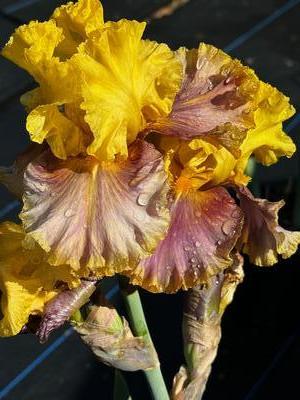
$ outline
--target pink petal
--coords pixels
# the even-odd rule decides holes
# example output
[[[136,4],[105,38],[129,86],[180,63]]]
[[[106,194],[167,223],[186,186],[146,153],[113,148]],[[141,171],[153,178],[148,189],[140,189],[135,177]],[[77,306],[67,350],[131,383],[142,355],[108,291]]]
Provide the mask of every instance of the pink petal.
[[[204,192],[191,192],[176,199],[171,211],[171,224],[166,237],[159,244],[154,254],[141,262],[135,270],[126,272],[133,284],[137,284],[152,292],[174,292],[180,289],[187,289],[201,283],[206,282],[209,277],[218,273],[233,263],[230,253],[238,238],[242,221],[242,212],[225,189],[221,188],[215,188]]]
[[[245,253],[249,255],[250,261],[256,265],[263,266],[269,266],[275,264],[278,260],[278,254],[284,258],[288,258],[295,253],[300,242],[300,232],[293,232],[283,229],[278,223],[278,213],[280,209],[284,204],[284,201],[274,202],[270,202],[264,199],[260,199],[254,198],[250,191],[244,187],[238,187],[237,190],[238,197],[240,198],[240,205],[245,215],[245,222],[240,241],[240,245]]]
[[[208,45],[201,44],[198,50],[187,51],[184,55],[185,71],[185,77],[181,89],[175,99],[172,111],[168,117],[160,119],[148,128],[167,135],[177,136],[188,141],[198,135],[211,135],[217,139],[234,153],[238,152],[239,144],[244,140],[247,128],[252,125],[247,114],[250,109],[250,103],[257,88],[258,81],[254,74],[246,67],[242,66],[238,61],[232,59],[220,50]],[[247,81],[247,90],[241,89]]]

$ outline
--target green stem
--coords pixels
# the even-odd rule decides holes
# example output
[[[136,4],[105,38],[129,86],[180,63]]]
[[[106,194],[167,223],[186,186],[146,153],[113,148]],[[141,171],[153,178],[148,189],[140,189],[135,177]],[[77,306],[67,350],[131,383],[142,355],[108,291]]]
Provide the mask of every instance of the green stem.
[[[143,309],[138,290],[134,290],[131,294],[124,291],[122,291],[131,327],[134,335],[138,336],[142,336],[154,347],[149,331],[146,321]],[[169,395],[159,366],[155,368],[150,370],[144,371],[146,378],[151,390],[152,394],[154,400],[169,400]]]

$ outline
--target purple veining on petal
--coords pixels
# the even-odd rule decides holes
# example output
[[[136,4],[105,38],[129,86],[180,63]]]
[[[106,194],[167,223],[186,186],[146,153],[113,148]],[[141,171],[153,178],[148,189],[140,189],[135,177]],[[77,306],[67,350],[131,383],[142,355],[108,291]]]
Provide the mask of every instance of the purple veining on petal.
[[[240,232],[242,218],[242,212],[225,189],[221,188],[216,188],[203,192],[191,192],[176,199],[171,211],[171,224],[166,237],[159,244],[154,254],[141,262],[135,270],[126,273],[134,284],[138,284],[151,291],[158,292],[174,292],[181,288],[186,289],[192,287],[197,283],[206,282],[208,277],[221,271],[232,263],[230,253],[236,242]]]
[[[252,123],[247,115],[251,108],[251,101],[257,89],[257,78],[247,67],[243,67],[238,61],[232,59],[226,54],[212,46],[208,46],[201,44],[198,51],[193,50],[185,54],[185,77],[181,89],[175,99],[171,113],[168,117],[160,119],[149,126],[148,130],[154,130],[166,135],[177,136],[183,139],[188,140],[200,135],[209,135],[216,138],[225,146],[231,148],[236,152],[239,144],[244,140],[246,129],[250,127]],[[251,81],[247,88],[248,92],[240,89],[245,81]],[[232,130],[230,139],[228,135],[228,129]],[[224,144],[222,135],[226,135]]]

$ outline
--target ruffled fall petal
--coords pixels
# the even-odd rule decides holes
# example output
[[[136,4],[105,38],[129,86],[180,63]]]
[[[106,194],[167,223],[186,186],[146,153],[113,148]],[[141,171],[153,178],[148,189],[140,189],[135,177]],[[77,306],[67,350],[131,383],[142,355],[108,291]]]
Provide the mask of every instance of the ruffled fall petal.
[[[27,129],[30,134],[31,140],[38,143],[42,143],[46,140],[55,156],[61,159],[65,159],[69,156],[75,156],[85,151],[87,143],[89,138],[82,129],[71,120],[66,117],[63,112],[60,112],[59,107],[55,104],[37,106],[28,116],[26,126]]]
[[[256,199],[246,187],[238,187],[237,190],[238,197],[240,198],[240,206],[245,215],[245,222],[240,241],[243,252],[249,255],[251,262],[259,266],[270,266],[274,264],[278,261],[278,254],[284,258],[288,258],[295,253],[300,242],[300,232],[293,232],[283,229],[278,223],[278,213],[280,209],[284,204],[284,201],[274,202],[270,202],[264,199]]]
[[[254,113],[254,118],[255,126],[247,132],[247,136],[241,147],[241,155],[237,167],[241,170],[245,169],[250,156],[254,154],[257,160],[263,164],[268,166],[278,161],[279,157],[284,156],[290,157],[294,154],[296,147],[291,138],[284,133],[282,123],[293,115],[295,111],[292,105],[289,104],[289,98],[285,96],[275,88],[268,84],[260,82],[257,98],[257,108]]]
[[[135,264],[150,253],[165,233],[169,219],[166,196],[168,191],[167,179],[161,154],[149,143],[139,140],[130,145],[128,159],[112,163],[100,163],[93,157],[69,159],[65,162],[54,158],[48,151],[30,165],[25,174],[25,184],[24,207],[20,216],[24,224],[26,232],[40,244],[49,254],[49,262],[54,265],[69,264],[75,269],[83,268],[83,275],[111,275],[130,264]]]
[[[80,281],[71,274],[68,267],[62,266],[55,268],[47,264],[45,254],[40,247],[33,243],[28,242],[25,248],[24,243],[25,234],[21,227],[13,223],[6,222],[0,225],[0,279],[1,301],[1,312],[3,316],[0,322],[0,336],[13,336],[20,332],[23,327],[27,322],[30,315],[35,314],[41,314],[46,303],[59,293],[60,289],[57,287],[57,283],[65,282],[71,287],[75,287]]]
[[[4,185],[8,190],[18,198],[22,199],[23,194],[24,190],[24,172],[30,162],[36,158],[46,147],[35,144],[31,144],[27,150],[19,155],[16,160],[11,166],[7,167],[0,167],[0,183]]]
[[[84,101],[81,106],[86,112],[85,120],[89,125],[94,136],[94,140],[88,148],[88,154],[94,155],[100,160],[113,160],[116,155],[127,156],[127,143],[133,142],[138,134],[145,126],[146,122],[169,113],[181,79],[181,65],[167,45],[141,40],[146,24],[135,21],[120,20],[122,21],[106,23],[104,31],[96,31],[92,33],[86,42],[79,47],[79,54],[74,55],[71,60],[72,64],[82,76],[82,93]]]
[[[153,255],[142,261],[137,268],[123,272],[130,277],[132,283],[137,284],[153,292],[174,292],[180,289],[187,289],[199,283],[205,283],[209,277],[221,271],[232,263],[230,253],[236,242],[239,235],[242,219],[242,212],[225,189],[221,188],[216,188],[203,192],[199,191],[183,194],[177,198],[171,209],[171,223],[166,237],[158,245]]]
[[[185,74],[182,86],[175,99],[171,114],[166,118],[162,118],[149,125],[147,129],[151,129],[167,135],[176,136],[188,140],[200,135],[203,136],[208,135],[230,150],[237,157],[239,153],[239,147],[245,137],[247,129],[254,125],[250,113],[254,106],[254,99],[258,86],[258,80],[253,71],[243,66],[239,62],[212,46],[201,43],[198,50],[191,50],[179,49],[179,55],[185,67]]]
[[[83,280],[79,287],[70,290],[64,290],[46,304],[44,309],[39,327],[36,333],[41,343],[47,342],[49,336],[52,331],[57,329],[61,326],[68,320],[69,320],[73,313],[87,303],[90,297],[96,289],[96,282]]]
[[[104,23],[103,18],[103,9],[99,0],[80,0],[74,4],[75,3],[70,2],[56,9],[51,18],[55,20],[57,26],[63,29],[63,33],[64,37],[62,41],[59,45],[57,51],[60,57],[71,57],[77,50],[78,45],[86,40],[89,34],[94,30],[102,28]]]

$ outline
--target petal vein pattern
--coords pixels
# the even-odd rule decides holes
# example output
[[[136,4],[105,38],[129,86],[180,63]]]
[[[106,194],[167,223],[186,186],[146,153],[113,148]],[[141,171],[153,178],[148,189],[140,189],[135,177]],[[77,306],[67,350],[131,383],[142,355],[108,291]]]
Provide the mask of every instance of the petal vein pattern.
[[[184,65],[185,73],[182,86],[175,99],[172,110],[169,116],[161,118],[149,125],[148,129],[152,129],[167,135],[176,136],[186,140],[199,136],[210,136],[227,148],[235,155],[239,155],[239,147],[245,137],[247,129],[253,125],[253,119],[250,112],[254,107],[254,100],[258,87],[258,80],[253,71],[214,47],[201,43],[198,50],[179,49],[178,56]]]
[[[153,292],[174,292],[180,289],[187,289],[199,283],[207,281],[208,277],[216,274],[232,264],[232,260],[230,254],[240,234],[241,223],[243,219],[242,212],[226,190],[222,188],[216,188],[204,192],[198,191],[184,194],[176,200],[171,209],[171,222],[167,235],[158,245],[153,255],[144,260],[132,271],[124,272],[131,278],[132,284],[137,284]]]
[[[80,271],[82,276],[100,275],[113,275],[129,265],[133,265],[150,254],[160,239],[164,236],[169,220],[167,205],[168,183],[161,154],[149,143],[137,139],[129,148],[129,158],[125,161],[110,163],[100,163],[93,157],[71,159],[65,162],[55,159],[48,151],[30,165],[25,173],[24,207],[20,216],[28,234],[36,240],[49,254],[49,263],[54,265],[67,264]]]

